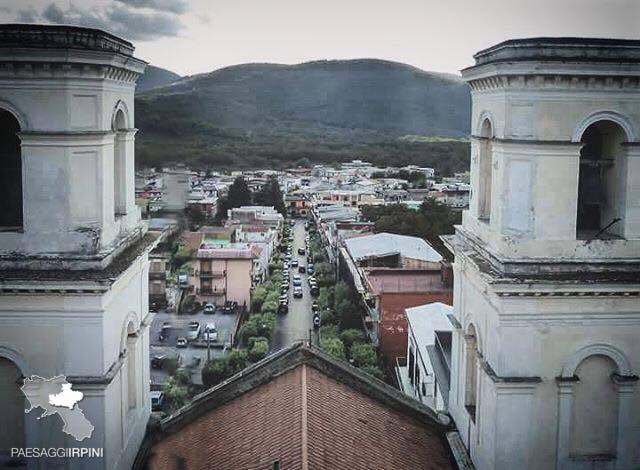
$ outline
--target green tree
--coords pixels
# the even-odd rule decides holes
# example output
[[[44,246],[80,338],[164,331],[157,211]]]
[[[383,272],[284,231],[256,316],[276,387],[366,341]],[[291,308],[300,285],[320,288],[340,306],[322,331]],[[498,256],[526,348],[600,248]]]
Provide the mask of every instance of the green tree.
[[[256,322],[251,319],[245,321],[240,330],[239,335],[241,340],[243,344],[247,344],[250,338],[258,336],[258,328]]]
[[[170,377],[167,383],[164,385],[163,390],[168,408],[170,412],[176,410],[185,405],[189,396],[189,392],[188,387],[178,382],[174,377]]]
[[[340,360],[346,360],[345,348],[344,345],[340,339],[336,337],[332,337],[322,338],[321,336],[320,343],[320,347],[327,353],[333,357]]]
[[[251,297],[251,312],[259,312],[261,308],[263,303],[265,300],[268,293],[266,287],[262,286],[258,286],[253,290]]]
[[[340,338],[344,343],[347,350],[352,350],[351,349],[354,344],[363,343],[366,339],[363,331],[358,329],[351,328],[345,330],[340,333]]]
[[[284,198],[282,193],[276,176],[271,176],[259,191],[255,194],[255,202],[257,205],[272,206],[280,213],[284,216],[286,213],[286,208],[284,202]]]
[[[374,346],[370,344],[366,343],[362,343],[358,344],[354,344],[351,349],[351,358],[355,366],[360,367],[372,367],[377,365],[377,355]]]
[[[247,367],[249,360],[247,351],[242,349],[233,349],[227,357],[229,367],[228,372],[229,376],[233,375]]]
[[[228,377],[229,371],[229,364],[227,356],[222,358],[217,358],[207,362],[202,369],[202,378],[203,384],[207,387],[211,387],[216,385]]]
[[[215,219],[219,221],[227,219],[227,211],[230,209],[250,205],[252,201],[252,194],[248,186],[246,181],[242,176],[238,176],[231,185],[226,196],[219,199],[218,204],[218,208]]]
[[[254,341],[254,342],[250,350],[249,349],[248,357],[251,362],[256,362],[260,360],[265,357],[268,353],[269,349],[269,344],[266,338],[261,338]]]

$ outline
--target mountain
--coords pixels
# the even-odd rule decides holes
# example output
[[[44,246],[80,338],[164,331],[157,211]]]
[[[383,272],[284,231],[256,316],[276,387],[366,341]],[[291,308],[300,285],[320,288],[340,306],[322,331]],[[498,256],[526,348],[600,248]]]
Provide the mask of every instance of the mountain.
[[[140,131],[137,137],[139,160],[145,164],[160,164],[169,161],[189,161],[204,165],[219,164],[229,166],[275,166],[291,164],[300,158],[326,162],[369,156],[380,162],[404,156],[409,162],[429,160],[426,149],[438,147],[448,149],[456,144],[429,141],[430,137],[462,139],[468,135],[471,103],[469,87],[458,76],[424,71],[404,64],[372,59],[313,61],[296,65],[266,64],[244,64],[184,78],[173,83],[136,94],[136,123]],[[453,169],[465,169],[465,157],[461,157]],[[469,152],[455,149],[457,155]],[[466,148],[466,144],[459,142],[460,148]]]
[[[144,92],[154,88],[167,85],[180,79],[180,75],[165,69],[149,65],[148,64],[143,74],[138,80],[136,89],[136,93]]]

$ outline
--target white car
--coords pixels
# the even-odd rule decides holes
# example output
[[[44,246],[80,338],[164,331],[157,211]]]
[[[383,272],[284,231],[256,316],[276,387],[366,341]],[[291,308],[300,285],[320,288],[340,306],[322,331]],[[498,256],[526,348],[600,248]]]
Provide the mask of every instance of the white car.
[[[204,308],[204,313],[213,313],[215,312],[215,308],[213,304],[209,303],[207,303]]]
[[[186,336],[187,340],[191,340],[189,341],[195,340],[199,337],[201,329],[199,322],[195,321],[193,321],[189,323],[189,324]]]
[[[217,341],[218,337],[218,335],[216,327],[214,323],[207,323],[204,330],[203,339],[205,341]]]

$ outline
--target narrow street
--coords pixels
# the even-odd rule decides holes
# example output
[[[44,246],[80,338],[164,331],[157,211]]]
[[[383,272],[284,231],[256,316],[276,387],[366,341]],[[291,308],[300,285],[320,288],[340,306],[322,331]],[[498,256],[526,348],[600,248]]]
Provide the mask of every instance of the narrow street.
[[[286,347],[294,343],[308,338],[310,329],[312,329],[312,312],[311,308],[313,300],[310,293],[308,278],[308,274],[300,274],[297,267],[291,267],[291,274],[290,272],[291,283],[289,291],[289,310],[288,314],[280,315],[273,339],[272,349],[275,351]],[[294,240],[292,246],[292,259],[297,259],[300,265],[307,265],[306,255],[298,255],[298,249],[306,247],[304,241],[306,234],[304,227],[305,220],[297,220],[294,229]],[[294,275],[298,275],[302,278],[303,298],[293,298],[293,285],[292,281]]]

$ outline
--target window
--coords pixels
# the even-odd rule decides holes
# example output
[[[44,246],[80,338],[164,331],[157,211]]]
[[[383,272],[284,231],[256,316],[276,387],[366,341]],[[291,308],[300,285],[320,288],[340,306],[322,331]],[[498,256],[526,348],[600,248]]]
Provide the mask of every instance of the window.
[[[481,139],[479,153],[479,168],[478,191],[478,218],[488,221],[490,220],[491,212],[492,171],[493,167],[492,162],[493,151],[492,150],[492,144],[493,132],[491,123],[489,119],[485,119],[482,124],[481,131]]]
[[[116,112],[113,131],[115,131],[114,152],[114,211],[116,217],[122,215],[126,214],[126,143],[126,124],[124,112],[121,109]]]
[[[615,456],[617,437],[618,405],[618,392],[610,376],[617,371],[617,366],[609,357],[602,355],[595,355],[587,358],[580,363],[575,373],[580,380],[575,384],[572,412],[570,456],[575,457],[601,459]]]
[[[0,230],[21,230],[23,223],[22,161],[20,140],[18,136],[20,125],[14,116],[7,111],[0,109]]]
[[[416,364],[415,377],[415,383],[416,389],[418,389],[420,385],[420,368],[418,364]]]
[[[465,406],[474,422],[475,422],[476,413],[477,393],[477,341],[475,329],[472,324],[469,329],[469,333],[465,337],[465,360],[466,364],[465,371]]]
[[[622,143],[626,140],[626,134],[620,126],[612,121],[603,120],[591,124],[584,132],[581,138],[583,145],[580,152],[577,216],[576,225],[578,238],[589,238],[618,237],[623,235],[625,204],[625,190],[624,159]]]
[[[131,409],[136,407],[137,403],[137,387],[136,383],[137,379],[136,362],[136,345],[137,335],[134,333],[130,333],[127,338],[127,361],[128,395],[128,408]]]

